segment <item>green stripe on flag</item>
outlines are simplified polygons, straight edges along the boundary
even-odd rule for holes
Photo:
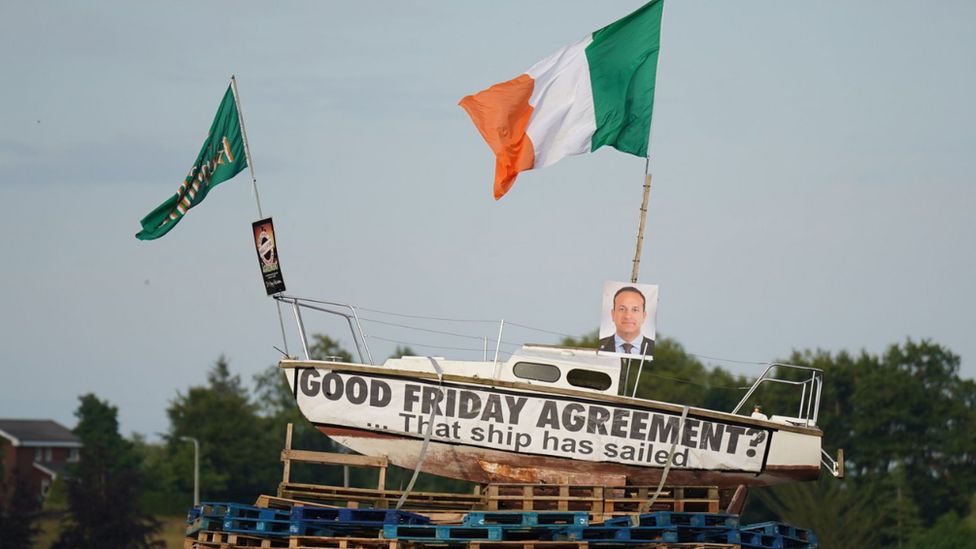
[[[203,201],[210,189],[220,183],[233,177],[247,166],[237,107],[231,86],[229,87],[219,107],[207,138],[193,166],[175,195],[171,197],[147,215],[141,220],[142,230],[135,236],[141,240],[153,240],[166,234],[179,222],[188,210]]]
[[[664,0],[653,0],[629,15],[593,33],[593,41],[586,50],[591,82],[597,129],[592,138],[591,152],[604,145],[639,156],[646,156],[653,105],[660,40],[660,31]]]

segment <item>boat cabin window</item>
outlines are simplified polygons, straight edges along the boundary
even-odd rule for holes
[[[525,362],[517,362],[513,368],[514,375],[520,378],[540,381],[552,383],[560,380],[561,371],[555,366],[548,364]]]
[[[602,372],[580,369],[572,369],[567,375],[567,380],[571,385],[599,390],[606,390],[611,386],[612,382],[610,376]]]

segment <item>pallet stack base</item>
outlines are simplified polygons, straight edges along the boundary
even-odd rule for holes
[[[244,547],[277,548],[415,549],[459,547],[474,547],[482,549],[520,548],[607,548],[618,547],[762,549],[814,549],[818,547],[816,536],[810,531],[775,522],[741,526],[737,515],[664,511],[618,517],[597,521],[588,512],[546,511],[477,511],[464,514],[458,522],[450,524],[437,523],[425,514],[403,511],[310,507],[295,504],[289,511],[230,503],[207,503],[189,513],[185,549],[233,549]],[[203,525],[219,530],[204,529]]]
[[[712,549],[817,549],[817,538],[812,532],[776,522],[740,526],[738,515],[720,514],[720,494],[716,487],[667,487],[655,497],[657,486],[613,486],[521,484],[491,484],[478,486],[473,493],[402,492],[386,489],[387,459],[291,449],[292,428],[289,424],[282,455],[283,475],[277,494],[260,496],[253,506],[227,502],[205,503],[189,511],[184,549],[280,548],[285,549],[415,549],[464,547],[474,549],[601,549],[605,548]],[[351,488],[291,482],[292,462],[337,466],[369,467],[378,470],[376,488]],[[405,504],[402,510],[392,509],[403,496]],[[646,507],[652,498],[655,506]]]

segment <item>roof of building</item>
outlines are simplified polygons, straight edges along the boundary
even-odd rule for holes
[[[63,475],[68,466],[68,462],[49,462],[45,463],[35,462],[32,465],[37,469],[49,476],[53,480],[59,476]]]
[[[7,439],[15,446],[23,446],[82,447],[81,440],[67,428],[51,420],[0,419],[0,437]]]

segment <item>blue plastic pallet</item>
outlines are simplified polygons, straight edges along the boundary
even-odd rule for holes
[[[699,542],[737,545],[741,543],[741,535],[740,531],[733,529],[678,529],[679,542]]]
[[[740,528],[744,531],[752,531],[778,535],[806,541],[816,541],[816,537],[812,531],[800,528],[781,522],[764,522],[747,525]]]
[[[739,517],[734,515],[702,513],[670,512],[663,511],[638,515],[638,525],[642,527],[687,527],[708,528],[712,527],[727,528],[736,528],[739,524]],[[625,516],[610,519],[604,522],[605,526],[625,527],[632,525],[632,517]]]
[[[818,545],[817,541],[812,541],[802,540],[785,536],[751,531],[740,531],[741,545],[743,548],[758,549],[817,549]]]
[[[373,523],[378,526],[389,524],[430,524],[430,519],[425,516],[404,511],[383,509],[353,509],[321,508],[301,506],[296,506],[291,509],[290,520],[295,521],[307,521],[319,523],[331,522],[342,523]]]
[[[252,506],[233,503],[226,504],[225,518],[230,518],[256,520],[290,521],[291,516],[290,511]]]
[[[337,530],[330,526],[324,526],[323,523],[299,522],[290,522],[289,531],[290,535],[317,537],[336,537]]]
[[[188,524],[186,530],[186,535],[191,535],[201,530],[214,531],[222,531],[224,519],[219,517],[198,517]]]
[[[474,527],[466,526],[450,526],[446,525],[438,526],[410,525],[385,525],[383,530],[384,538],[391,539],[426,540],[434,540],[450,542],[455,541],[459,542],[480,540],[485,541],[502,541],[502,528],[497,526]]]
[[[186,523],[191,524],[194,520],[202,515],[201,509],[198,507],[192,507],[188,509],[186,519]]]
[[[191,517],[194,519],[201,516],[206,517],[224,517],[227,513],[228,508],[231,504],[230,503],[212,502],[203,502],[197,507],[193,507],[188,513],[188,522],[192,522]]]
[[[260,534],[266,536],[286,536],[290,535],[290,530],[291,522],[287,520],[259,520],[243,518],[226,518],[223,522],[223,531],[233,533]]]
[[[473,526],[496,525],[504,527],[564,526],[587,526],[589,522],[589,515],[585,512],[521,512],[517,511],[503,512],[479,512],[469,512],[463,519],[463,525]]]
[[[291,521],[289,531],[294,535],[334,537],[338,536],[355,537],[377,537],[386,525],[382,523],[370,522],[344,522],[322,521]]]
[[[651,542],[674,543],[678,541],[678,532],[671,528],[639,527],[635,528],[625,527],[570,527],[557,532],[554,539],[558,541],[604,541],[644,543]]]

